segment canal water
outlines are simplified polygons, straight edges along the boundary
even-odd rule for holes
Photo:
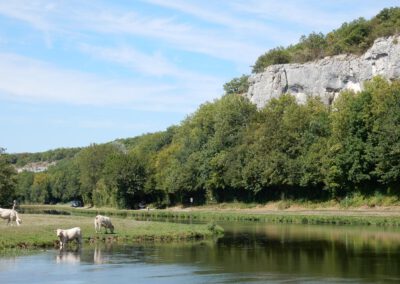
[[[120,245],[103,244],[98,246],[86,244],[80,251],[66,251],[50,250],[38,252],[29,256],[7,257],[0,258],[0,283],[106,283],[110,284],[129,283],[322,283],[378,283],[387,282],[400,283],[400,230],[395,228],[344,226],[293,225],[289,224],[283,225],[256,223],[232,223],[220,223],[225,230],[225,236],[219,239],[201,242],[189,242],[162,244]]]

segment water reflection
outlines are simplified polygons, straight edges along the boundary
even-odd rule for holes
[[[94,248],[93,249],[93,263],[97,264],[101,264],[110,263],[111,261],[111,257],[114,253],[113,249],[113,245],[111,243],[108,243],[104,244],[95,244]]]
[[[213,258],[224,262],[224,269],[229,271],[258,272],[265,271],[278,273],[307,275],[317,277],[359,278],[373,280],[389,279],[388,277],[399,280],[400,270],[400,235],[398,229],[388,228],[369,227],[294,225],[273,225],[254,224],[250,225],[232,225],[224,238],[219,240],[217,246],[223,248],[219,250]]]
[[[310,225],[277,225],[255,224],[231,224],[223,224],[226,230],[226,235],[215,242],[205,242],[188,245],[164,245],[156,248],[157,257],[150,261],[154,263],[170,263],[193,264],[206,270],[239,275],[246,274],[263,274],[268,273],[290,275],[294,277],[302,276],[339,278],[375,281],[385,279],[400,280],[400,232],[391,228],[363,227],[320,226]]]
[[[104,260],[101,248],[97,245],[94,249],[94,253],[93,262],[96,264],[101,264],[105,263],[105,260]]]
[[[81,249],[73,251],[63,250],[59,250],[59,252],[56,256],[56,263],[61,264],[59,263],[77,264],[81,262]]]

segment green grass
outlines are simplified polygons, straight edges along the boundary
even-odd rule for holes
[[[82,208],[76,209],[64,206],[48,206],[24,205],[22,207],[25,212],[43,212],[47,210],[59,210],[60,213],[78,215],[93,216],[97,214],[126,217],[133,217],[137,219],[146,220],[150,219],[155,220],[163,220],[168,219],[180,221],[183,220],[189,220],[205,222],[220,221],[248,221],[278,223],[309,224],[366,225],[389,226],[400,226],[400,215],[396,214],[376,214],[372,212],[368,215],[355,211],[338,210],[334,212],[314,211],[312,214],[308,212],[304,213],[300,211],[274,211],[255,213],[250,211],[236,210],[191,210],[187,211],[183,210],[178,211],[166,210],[129,210],[107,209],[92,209]]]
[[[0,225],[0,250],[9,251],[15,249],[30,249],[39,248],[58,247],[58,240],[55,230],[58,228],[65,229],[78,226],[82,229],[83,241],[92,243],[100,241],[111,242],[122,242],[127,243],[131,242],[156,241],[171,241],[194,240],[205,239],[221,233],[220,229],[209,225],[195,225],[160,222],[136,221],[129,218],[123,218],[113,217],[112,220],[115,227],[115,234],[105,234],[103,228],[101,233],[95,233],[93,221],[93,217],[83,216],[57,215],[29,214],[19,214],[23,221],[22,226],[7,226],[6,223]]]

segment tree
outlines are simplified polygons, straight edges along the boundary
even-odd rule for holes
[[[301,55],[293,55],[297,60],[295,61],[301,62],[305,62],[314,60],[322,58],[325,56],[325,52],[327,45],[327,43],[325,37],[322,33],[317,33],[313,32],[307,36],[302,36],[298,45],[302,47],[298,49],[301,50]]]
[[[34,203],[44,204],[48,204],[50,202],[51,198],[51,190],[49,176],[46,172],[43,172],[35,174],[29,197],[30,201]]]
[[[376,179],[388,188],[397,190],[398,195],[400,192],[400,185],[399,181],[400,175],[400,82],[396,81],[391,84],[382,78],[377,77],[367,84],[365,88],[366,92],[370,92],[372,96],[372,103],[373,123],[370,138],[370,146],[367,151],[374,161],[375,165],[373,173]]]
[[[77,164],[75,160],[62,160],[54,166],[50,167],[48,171],[49,179],[51,190],[51,200],[54,202],[66,202],[77,199],[81,199],[79,169]]]
[[[24,171],[20,173],[19,173],[16,178],[17,182],[16,191],[16,199],[22,202],[28,203],[33,201],[30,198],[33,183],[35,174],[32,172]]]
[[[283,47],[279,47],[272,49],[267,52],[259,57],[258,58],[255,63],[252,67],[252,73],[258,73],[263,72],[265,68],[271,65],[279,64],[283,64],[291,62],[291,57],[289,52]]]
[[[97,182],[101,179],[103,171],[107,158],[113,154],[118,152],[119,150],[111,144],[107,144],[99,145],[93,144],[88,147],[82,150],[77,156],[77,164],[80,172],[80,176],[81,192],[84,203],[91,204],[93,203],[92,196],[94,191],[96,187]]]
[[[332,134],[330,138],[329,145],[330,168],[328,172],[327,181],[327,185],[335,195],[343,195],[354,189],[359,190],[368,190],[377,185],[373,173],[375,161],[371,150],[373,146],[371,139],[371,135],[374,122],[373,107],[374,109],[373,96],[370,91],[364,91],[359,93],[347,92],[343,92],[334,104],[334,111],[331,116],[332,118]]]
[[[0,147],[0,205],[6,207],[10,206],[12,204],[12,200],[15,198],[16,178],[16,171],[14,167],[10,164],[6,157],[5,153],[5,149]]]
[[[261,111],[258,116],[248,128],[242,142],[236,153],[238,162],[232,164],[241,169],[242,182],[235,183],[246,188],[247,194],[257,201],[268,199],[280,198],[282,193],[295,197],[319,198],[325,194],[322,192],[324,177],[323,159],[325,155],[326,142],[330,134],[330,123],[328,109],[320,100],[311,98],[307,100],[306,104],[298,104],[292,95],[284,95],[279,98],[271,100]]]
[[[134,155],[129,155],[121,153],[116,153],[109,156],[105,163],[103,174],[104,177],[101,181],[100,186],[106,188],[101,188],[102,191],[108,191],[107,195],[111,196],[115,199],[111,201],[114,202],[121,208],[136,208],[139,203],[144,200],[145,190],[144,192],[144,187],[146,180],[146,171],[144,165],[138,156]]]
[[[249,87],[249,83],[248,82],[249,76],[247,75],[243,75],[240,77],[235,78],[228,82],[224,84],[223,89],[224,87],[225,94],[229,95],[230,94],[241,94],[246,93]]]

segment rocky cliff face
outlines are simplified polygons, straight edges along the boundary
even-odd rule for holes
[[[363,89],[363,83],[378,75],[391,80],[400,78],[400,36],[394,36],[386,38],[380,38],[375,41],[373,45],[366,53],[361,56],[349,55],[340,55],[326,58],[316,61],[303,64],[289,64],[273,65],[266,68],[264,72],[253,75],[249,78],[250,87],[246,95],[249,99],[259,107],[263,107],[271,98],[279,97],[281,94],[290,93],[295,96],[299,102],[304,102],[308,96],[319,96],[324,103],[331,104],[337,96],[343,90],[350,89],[355,91],[359,91]]]

